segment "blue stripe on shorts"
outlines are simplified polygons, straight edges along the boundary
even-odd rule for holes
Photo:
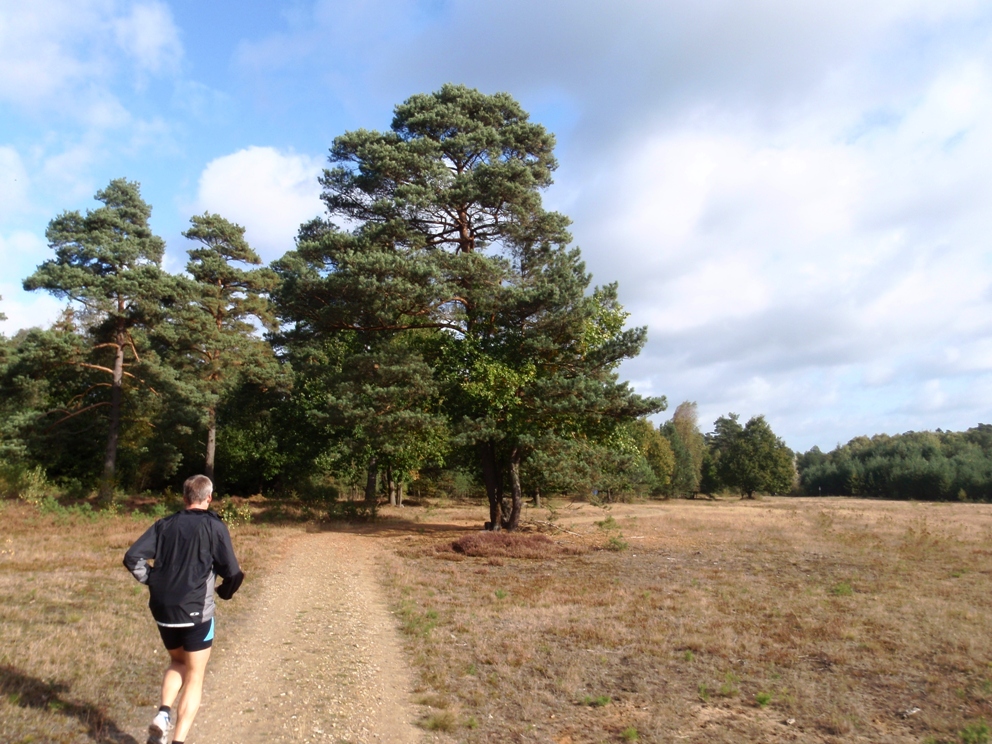
[[[214,618],[211,618],[210,623],[210,627],[204,641],[212,641],[214,637]]]

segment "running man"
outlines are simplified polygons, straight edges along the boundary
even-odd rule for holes
[[[234,553],[228,529],[217,515],[209,510],[213,488],[211,480],[203,475],[195,475],[185,481],[183,491],[185,510],[156,522],[133,544],[124,556],[124,564],[139,582],[148,585],[150,592],[149,606],[170,657],[170,663],[164,674],[161,695],[161,706],[149,728],[148,744],[166,744],[170,730],[174,729],[173,744],[183,744],[200,704],[204,675],[214,636],[214,586],[217,575],[224,579],[215,592],[224,600],[230,599],[239,588],[244,577]],[[178,707],[172,713],[178,696]]]

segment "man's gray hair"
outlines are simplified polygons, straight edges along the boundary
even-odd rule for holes
[[[193,504],[198,504],[204,502],[212,495],[213,489],[213,483],[206,475],[195,475],[190,477],[184,482],[183,489],[184,500],[188,503]]]

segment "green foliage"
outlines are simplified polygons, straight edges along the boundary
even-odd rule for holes
[[[611,697],[607,695],[591,696],[586,695],[582,699],[580,704],[591,707],[604,707],[612,701]]]
[[[623,539],[622,535],[612,535],[607,541],[605,545],[606,549],[615,552],[621,552],[629,548],[629,544]]]
[[[962,744],[988,744],[990,741],[990,730],[984,719],[967,725],[959,732],[959,737]]]
[[[333,521],[338,520],[348,522],[365,522],[374,518],[375,514],[373,510],[365,502],[347,501],[336,501],[328,506],[327,511],[327,518]]]
[[[794,477],[793,453],[771,429],[764,417],[759,415],[751,418],[743,428],[739,423],[737,414],[732,413],[715,421],[715,431],[709,438],[710,452],[719,481],[728,487],[734,488],[743,496],[751,498],[755,492],[776,493],[787,493],[791,490]]]
[[[176,398],[194,410],[188,415],[206,435],[204,474],[214,479],[218,411],[224,396],[245,383],[266,387],[285,382],[271,346],[256,335],[256,323],[272,331],[276,325],[274,310],[267,296],[279,281],[274,271],[266,268],[244,269],[237,265],[257,266],[262,262],[244,239],[244,229],[215,214],[191,217],[191,228],[182,234],[189,239],[198,241],[201,247],[190,250],[186,270],[192,280],[180,280],[180,295],[166,323],[159,324],[155,334],[175,375]]]
[[[797,458],[801,490],[807,494],[867,496],[901,499],[992,501],[992,425],[980,424],[964,432],[913,432],[892,436],[858,437],[828,453],[815,448]]]
[[[738,685],[740,681],[739,677],[734,672],[730,671],[724,675],[724,681],[719,690],[719,694],[724,697],[732,697],[738,693]]]
[[[755,695],[755,699],[758,705],[763,708],[765,707],[772,701],[773,697],[772,693],[766,692],[760,692]]]
[[[615,519],[610,514],[603,520],[595,522],[596,526],[603,530],[607,531],[612,530],[619,529],[619,526]]]
[[[676,464],[675,455],[670,442],[648,419],[641,418],[632,422],[629,426],[630,433],[637,445],[640,453],[651,470],[653,477],[650,487],[652,494],[670,494]]]
[[[402,629],[410,635],[429,637],[431,633],[438,623],[439,616],[435,610],[420,611],[414,603],[407,601],[402,604],[398,611]]]
[[[360,518],[374,515],[379,494],[417,483],[422,494],[471,496],[486,489],[493,528],[515,528],[525,494],[596,493],[605,501],[672,490],[677,458],[672,443],[641,417],[665,409],[665,400],[637,396],[616,370],[645,345],[646,329],[630,327],[615,284],[593,288],[579,251],[569,246],[568,218],[543,208],[541,195],[555,171],[554,138],[510,97],[448,84],[432,94],[413,96],[398,106],[388,132],[350,131],[335,139],[321,183],[328,215],[301,226],[296,247],[267,269],[244,239],[244,229],[213,213],[194,216],[184,235],[194,242],[184,276],[170,276],[160,268],[165,243],[149,229],[150,208],[136,184],[119,178],[97,193],[98,209],[57,215],[46,234],[55,255],[23,282],[27,289],[44,289],[71,304],[54,327],[0,339],[0,462],[13,470],[0,477],[2,488],[41,501],[49,488],[84,496],[98,483],[105,503],[111,504],[117,488],[140,492],[177,486],[200,462],[226,493],[294,496],[333,517]],[[365,489],[365,504],[337,500],[338,491]]]
[[[516,527],[529,459],[540,453],[557,479],[575,479],[573,453],[583,448],[601,453],[599,472],[584,474],[610,492],[626,483],[614,477],[627,456],[609,441],[623,423],[663,407],[663,401],[641,399],[615,377],[616,367],[643,347],[645,329],[623,330],[626,316],[613,285],[587,292],[589,280],[577,250],[568,248],[567,217],[542,209],[540,191],[551,183],[554,139],[507,94],[486,95],[461,86],[447,85],[433,94],[414,96],[397,107],[390,132],[355,131],[336,138],[321,182],[329,218],[302,226],[296,250],[277,263],[283,282],[278,298],[282,317],[293,326],[286,339],[322,341],[353,335],[352,361],[341,370],[362,369],[361,381],[342,378],[328,385],[352,442],[363,444],[349,458],[368,467],[367,498],[383,463],[405,457],[405,468],[447,455],[441,441],[454,445],[453,457],[474,467],[487,488],[492,527]],[[381,436],[383,419],[402,415],[389,426],[389,437]],[[414,442],[437,442],[417,452]],[[426,427],[439,433],[436,438],[422,436]]]
[[[830,593],[836,596],[849,596],[853,595],[854,591],[851,585],[846,582],[842,582],[835,585],[830,589]]]
[[[219,515],[224,522],[231,526],[250,524],[252,518],[252,513],[248,503],[241,502],[237,502],[232,499],[227,499],[219,511]]]
[[[671,420],[662,425],[661,434],[668,440],[673,456],[673,467],[668,489],[669,493],[676,496],[693,497],[699,493],[706,442],[698,427],[697,403],[686,401],[677,406]]]
[[[53,486],[47,479],[44,469],[39,466],[32,467],[22,464],[8,464],[0,463],[0,496],[8,498],[18,498],[31,504],[38,505],[42,499],[54,492]]]
[[[101,490],[104,500],[111,499],[116,473],[116,461],[125,393],[136,383],[146,382],[157,370],[154,357],[137,351],[143,344],[143,332],[156,324],[175,293],[175,282],[159,268],[165,243],[152,233],[148,223],[152,208],[142,200],[138,184],[117,178],[94,197],[105,205],[84,215],[66,211],[50,222],[45,234],[56,256],[40,265],[23,283],[26,290],[43,289],[82,308],[86,326],[86,342],[61,363],[100,373],[100,381],[78,386],[57,424],[97,409],[106,409],[107,423]]]
[[[626,741],[634,742],[639,741],[639,734],[636,728],[632,726],[623,730],[621,733],[622,738]]]

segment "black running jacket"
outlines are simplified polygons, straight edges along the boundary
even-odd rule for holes
[[[149,608],[158,625],[169,627],[189,627],[209,620],[215,615],[214,586],[217,575],[224,579],[216,593],[223,599],[230,599],[239,587],[244,577],[234,553],[228,528],[215,513],[203,509],[188,509],[157,521],[131,546],[124,556],[124,565],[139,582],[148,585],[150,592]]]

